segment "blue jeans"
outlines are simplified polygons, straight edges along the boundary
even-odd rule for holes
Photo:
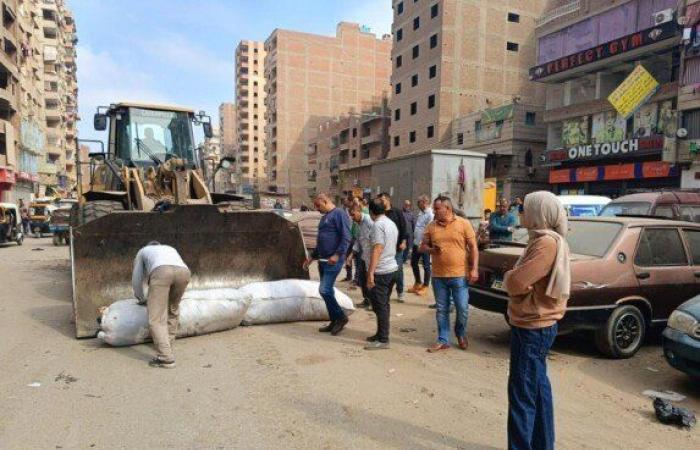
[[[553,449],[555,440],[553,406],[551,387],[547,374],[546,358],[557,334],[557,324],[550,327],[539,329],[527,329],[511,326],[511,344],[510,369],[508,387],[509,406],[508,425],[508,448],[514,450],[545,449]]]
[[[437,305],[436,316],[438,327],[438,342],[441,344],[450,344],[450,305],[453,301],[456,309],[455,335],[458,337],[466,337],[468,317],[468,286],[464,277],[460,277],[442,278],[434,277],[432,281],[433,289]]]
[[[325,302],[329,315],[331,321],[334,322],[345,318],[345,313],[339,305],[335,297],[334,284],[338,275],[344,267],[344,260],[338,260],[335,265],[331,265],[325,262],[319,262],[320,283],[319,292]]]
[[[403,255],[403,251],[397,250],[395,257],[395,260],[398,265],[398,270],[396,276],[396,291],[399,295],[403,293],[404,289],[404,281],[403,266],[404,260]]]

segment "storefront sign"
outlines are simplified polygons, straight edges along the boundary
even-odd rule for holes
[[[551,170],[549,176],[549,184],[563,184],[604,181],[665,178],[678,176],[679,168],[675,165],[660,161],[654,161],[650,162],[642,162],[613,165],[585,167],[585,168]]]
[[[5,167],[0,167],[0,183],[5,184],[15,184],[15,175],[12,169],[4,168]]]
[[[557,184],[568,183],[572,182],[571,175],[571,169],[562,169],[558,170],[550,170],[549,177],[549,184]]]
[[[577,168],[575,172],[576,181],[581,182],[596,181],[599,176],[599,168],[594,166],[595,167],[587,167]]]
[[[534,81],[572,69],[599,61],[643,47],[676,36],[677,26],[674,20],[655,27],[651,28],[629,35],[614,40],[543,64],[530,69],[530,80]]]
[[[666,162],[646,162],[642,164],[642,174],[643,178],[664,178],[670,176],[671,170],[672,165]]]
[[[512,118],[513,116],[514,108],[512,104],[495,108],[483,110],[481,118],[482,125],[498,121],[504,121]]]
[[[659,88],[659,82],[641,65],[637,65],[630,75],[608,96],[608,100],[617,111],[622,120],[626,120],[636,112]],[[646,128],[647,133],[651,132],[652,126],[656,127],[655,108],[654,110],[654,117]]]
[[[663,150],[664,142],[664,138],[659,136],[654,137],[623,140],[623,141],[599,143],[585,145],[581,145],[569,148],[566,152],[566,158],[559,161],[581,161],[612,158],[618,158],[628,156],[632,154],[638,155],[660,152]],[[556,158],[561,158],[561,154],[552,156]]]
[[[635,164],[632,163],[630,164],[612,165],[604,167],[604,180],[620,180],[631,179],[635,178]]]

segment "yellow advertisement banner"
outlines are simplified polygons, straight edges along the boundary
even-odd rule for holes
[[[608,100],[613,106],[621,117],[626,120],[635,113],[638,108],[643,104],[655,93],[659,86],[658,82],[642,65],[638,65],[633,71],[609,96]]]

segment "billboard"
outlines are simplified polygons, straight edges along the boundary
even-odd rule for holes
[[[585,116],[583,117],[571,120],[563,121],[562,132],[562,142],[565,147],[570,147],[586,143],[589,141],[588,130],[589,116]]]
[[[659,106],[657,126],[657,133],[663,135],[668,138],[675,138],[678,126],[678,111],[673,109],[673,101],[669,100],[660,103]]]
[[[636,111],[634,115],[634,131],[633,136],[636,138],[648,137],[656,133],[657,127],[657,103],[651,103],[643,106]]]
[[[629,76],[608,96],[608,100],[616,110],[625,120],[631,116],[656,92],[659,87],[658,81],[640,64],[636,66]]]
[[[592,143],[602,143],[615,142],[624,140],[626,136],[627,122],[614,111],[608,111],[593,115],[592,126]]]

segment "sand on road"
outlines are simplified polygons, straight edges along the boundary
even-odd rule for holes
[[[65,448],[212,448],[433,449],[454,448],[477,449],[504,448],[506,441],[508,346],[508,329],[501,316],[470,309],[470,351],[453,350],[435,355],[424,352],[435,336],[434,311],[425,307],[432,300],[409,295],[405,304],[392,303],[392,350],[367,353],[362,350],[363,338],[374,331],[374,315],[364,310],[356,311],[345,333],[335,338],[317,332],[318,323],[299,323],[249,327],[176,341],[177,369],[171,370],[151,369],[146,363],[153,355],[149,345],[113,349],[93,339],[74,339],[68,249],[51,245],[50,239],[28,239],[22,247],[11,245],[0,248],[0,399],[0,449]],[[689,397],[679,404],[700,412],[700,388],[664,362],[658,343],[648,345],[633,359],[616,361],[601,359],[588,339],[566,337],[557,340],[549,364],[555,399],[558,448],[650,448],[681,449],[700,448],[698,430],[687,431],[656,423],[650,400],[640,394],[645,389],[674,390]],[[338,285],[358,300],[359,290],[349,291],[346,282]]]

